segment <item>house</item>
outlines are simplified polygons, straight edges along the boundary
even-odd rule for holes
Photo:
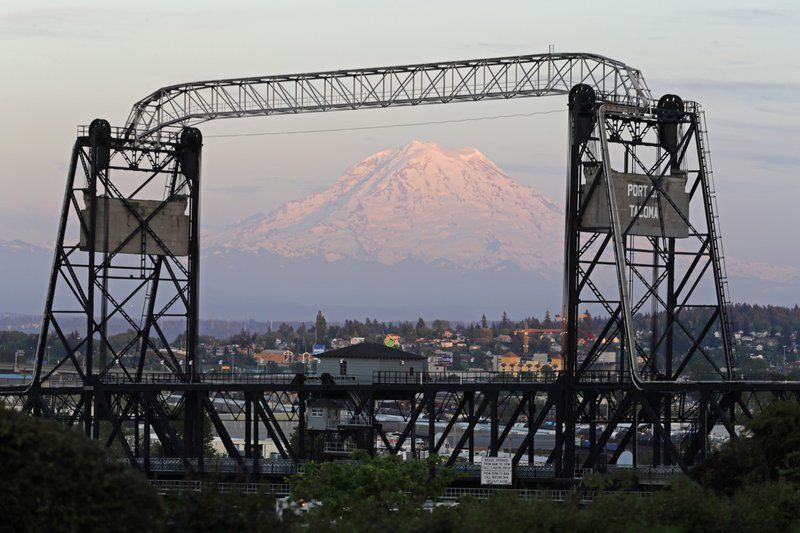
[[[413,375],[427,372],[427,360],[424,356],[407,352],[380,344],[367,342],[329,351],[319,355],[320,362],[317,368],[317,374],[330,374],[334,376],[348,376],[361,383],[372,383],[376,372],[382,372],[384,377]]]
[[[253,358],[257,365],[266,365],[271,362],[277,364],[284,364],[290,362],[293,355],[292,351],[280,350],[263,350],[252,355]]]
[[[500,355],[493,356],[493,371],[498,372],[508,372],[515,373],[520,370],[520,356],[514,352],[508,351]]]

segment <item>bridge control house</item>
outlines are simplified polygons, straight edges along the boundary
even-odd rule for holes
[[[406,375],[414,376],[427,371],[427,357],[374,343],[362,343],[322,353],[317,356],[320,361],[316,372],[321,375],[326,373],[336,377],[352,377],[359,383],[372,383],[377,372],[381,372],[383,376],[403,375],[403,380],[407,380]]]

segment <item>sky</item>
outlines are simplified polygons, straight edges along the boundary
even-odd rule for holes
[[[55,237],[70,151],[77,127],[99,116],[122,126],[133,103],[161,86],[197,80],[488,57],[546,52],[551,43],[557,51],[593,52],[626,62],[642,71],[655,96],[673,92],[706,108],[725,250],[730,257],[800,267],[800,247],[796,246],[799,181],[800,64],[797,57],[800,8],[795,1],[728,1],[501,2],[448,1],[360,2],[261,1],[245,2],[49,2],[2,0],[0,4],[0,110],[4,126],[0,130],[0,239],[47,243]],[[508,101],[218,121],[203,125],[203,229],[208,232],[327,187],[350,166],[371,153],[416,139],[435,141],[448,147],[477,147],[521,183],[533,186],[563,204],[566,151],[566,99],[551,97]],[[546,115],[470,122],[338,132],[228,138],[214,135],[327,129],[441,121],[560,110]]]

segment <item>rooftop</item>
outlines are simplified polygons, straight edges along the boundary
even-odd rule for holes
[[[356,359],[378,359],[409,360],[422,360],[426,359],[424,356],[389,347],[376,343],[362,343],[328,351],[318,355],[319,358]]]

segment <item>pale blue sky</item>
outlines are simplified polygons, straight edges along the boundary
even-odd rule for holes
[[[800,99],[800,68],[798,61],[800,14],[797,2],[753,1],[475,2],[471,1],[275,2],[44,2],[3,0],[0,5],[0,110],[4,126],[0,130],[0,240],[21,239],[39,243],[54,239],[69,153],[77,126],[99,116],[122,125],[133,102],[161,86],[190,80],[545,52],[550,42],[560,51],[586,51],[607,55],[641,69],[656,95],[671,91],[706,107],[727,254],[782,265],[800,266],[797,234]],[[205,125],[203,226],[210,230],[327,186],[348,166],[372,152],[420,138],[454,147],[475,146],[515,177],[563,203],[565,148],[565,114],[386,130],[227,139],[211,137],[223,133],[317,129],[453,119],[565,108],[563,99],[551,98],[431,107],[223,121]]]

